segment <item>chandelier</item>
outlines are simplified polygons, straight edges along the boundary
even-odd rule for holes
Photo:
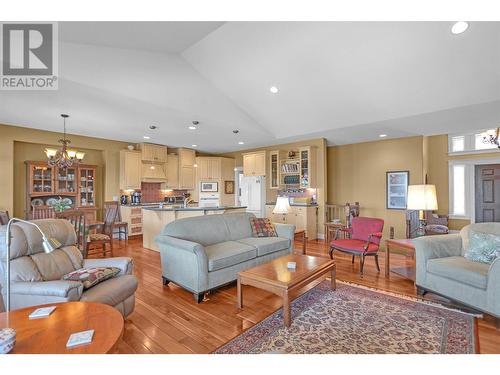
[[[487,144],[491,144],[496,145],[500,150],[500,128],[495,128],[497,129],[491,129],[481,134],[483,142],[483,143]]]
[[[63,134],[63,138],[58,141],[62,146],[60,150],[55,149],[51,148],[46,148],[45,152],[48,159],[48,165],[52,167],[56,166],[56,167],[64,169],[80,163],[84,157],[85,153],[74,150],[68,149],[68,145],[72,142],[68,139],[66,139],[66,119],[70,116],[66,114],[61,114],[63,121],[64,130]]]

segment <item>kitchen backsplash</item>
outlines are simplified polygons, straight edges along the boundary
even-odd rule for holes
[[[307,188],[305,189],[282,189],[278,190],[277,195],[280,196],[287,196],[290,198],[310,198],[312,202],[316,202],[317,200],[317,189],[313,188]]]
[[[141,203],[151,203],[162,202],[164,199],[164,197],[171,196],[182,196],[189,191],[185,190],[162,190],[162,183],[142,182],[140,190],[135,190],[141,193]],[[121,194],[130,196],[134,191],[122,191]]]

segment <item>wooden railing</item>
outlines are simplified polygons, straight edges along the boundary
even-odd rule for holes
[[[329,223],[333,222],[337,220],[348,227],[350,227],[351,221],[353,217],[359,216],[359,212],[360,206],[358,201],[353,204],[347,203],[342,205],[336,204],[325,204],[325,223]]]

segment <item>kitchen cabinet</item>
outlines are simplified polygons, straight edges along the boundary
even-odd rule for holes
[[[195,189],[195,169],[192,164],[191,166],[181,166],[179,169],[179,188],[182,189],[191,190]]]
[[[316,151],[314,147],[307,146],[299,148],[300,172],[300,188],[316,188]]]
[[[142,171],[141,151],[120,150],[120,190],[132,190],[141,188],[141,169]]]
[[[243,154],[243,172],[244,176],[266,176],[266,151],[261,151],[259,152],[255,152]]]
[[[121,221],[128,223],[128,232],[129,236],[141,235],[143,232],[143,211],[141,207],[133,206],[120,206]]]
[[[217,157],[199,157],[195,160],[198,166],[197,176],[200,181],[219,181],[234,180],[234,159],[229,158]]]
[[[176,189],[195,190],[195,168],[196,158],[194,150],[186,149],[178,149],[177,154],[168,154],[167,173],[167,187],[171,189]]]
[[[141,157],[142,161],[148,162],[163,163],[167,163],[168,154],[167,152],[168,150],[166,146],[159,145],[147,143],[143,143],[141,146]]]
[[[317,221],[318,211],[318,206],[291,206],[289,213],[285,215],[279,214],[273,214],[272,211],[275,205],[266,205],[266,215],[273,223],[283,223],[283,216],[285,216],[285,223],[295,225],[297,230],[305,230],[307,239],[316,239],[318,235]]]
[[[283,151],[275,150],[269,152],[269,162],[268,160],[269,170],[268,174],[269,178],[269,189],[279,189],[281,185],[281,164],[282,160],[286,159],[285,152]]]
[[[178,155],[174,154],[169,154],[168,156],[167,169],[167,180],[166,187],[170,189],[178,189],[179,185],[179,159]]]

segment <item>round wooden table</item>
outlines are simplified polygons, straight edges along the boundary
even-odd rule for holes
[[[64,302],[66,303],[51,304],[14,310],[8,313],[0,313],[0,328],[14,328],[17,334],[16,343],[13,350],[9,353],[16,354],[103,354],[113,352],[122,335],[124,327],[124,318],[114,307],[98,303],[90,302]],[[95,330],[92,343],[68,349],[66,344],[71,334],[91,329]],[[48,318],[29,319],[28,316],[38,307],[54,306],[58,307]]]

